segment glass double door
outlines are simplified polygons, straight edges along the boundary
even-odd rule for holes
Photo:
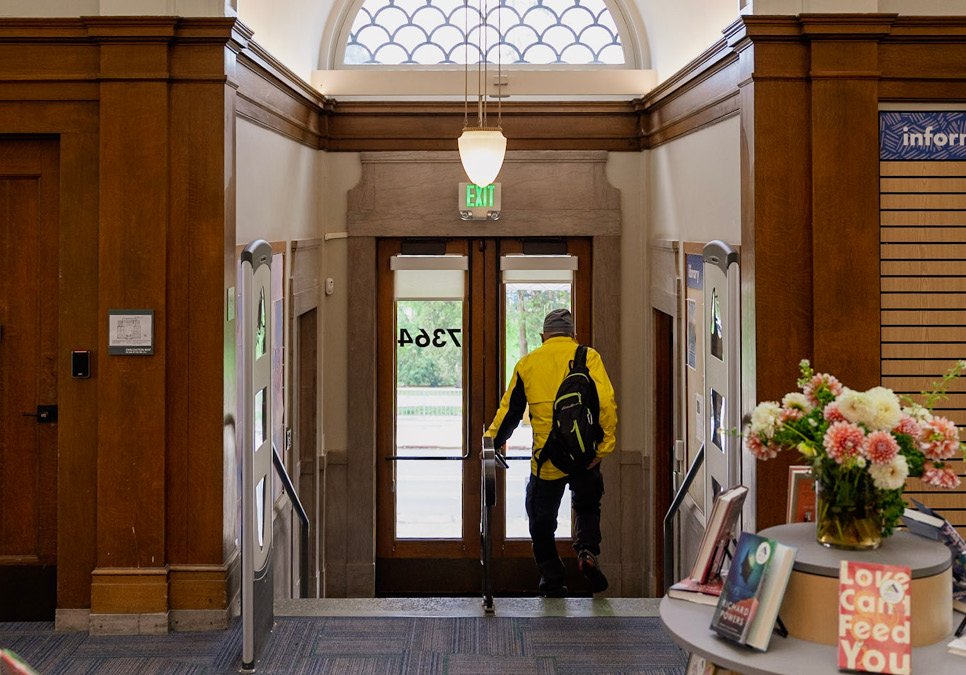
[[[377,523],[377,594],[473,595],[480,592],[481,450],[483,432],[493,418],[518,358],[540,346],[543,319],[550,310],[565,306],[573,312],[580,342],[590,343],[591,309],[591,247],[589,239],[532,240],[467,238],[442,241],[383,239],[378,244]],[[494,587],[499,594],[535,592],[539,576],[532,561],[524,497],[530,470],[532,435],[527,414],[505,447],[510,469],[497,471],[497,502],[493,535]],[[572,557],[570,500],[565,494],[558,520],[558,547],[562,557]]]

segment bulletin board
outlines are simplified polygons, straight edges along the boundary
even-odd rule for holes
[[[685,290],[681,312],[683,333],[685,406],[686,437],[686,466],[690,467],[705,440],[706,414],[703,398],[704,386],[704,348],[703,255],[704,243],[685,242],[682,246],[684,256]],[[689,491],[689,495],[701,511],[705,512],[704,497],[704,469],[702,466]]]

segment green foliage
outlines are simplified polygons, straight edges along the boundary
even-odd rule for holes
[[[933,382],[933,389],[930,391],[922,391],[920,395],[924,398],[921,406],[931,411],[938,402],[948,398],[947,391],[949,386],[953,380],[961,376],[966,369],[966,361],[961,360],[956,362],[943,376],[941,381]],[[909,395],[904,395],[899,398],[912,407],[920,407]]]
[[[571,294],[569,284],[507,283],[506,287],[505,306],[505,353],[506,383],[510,380],[516,362],[526,354],[540,346],[544,318],[551,310],[559,308],[571,308]]]
[[[911,436],[893,431],[893,436],[896,440],[900,449],[900,454],[906,458],[909,471],[909,476],[914,478],[921,477],[924,469],[925,457],[917,447]]]

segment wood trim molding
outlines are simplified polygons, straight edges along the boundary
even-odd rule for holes
[[[164,613],[168,612],[168,588],[167,569],[163,567],[145,568],[110,568],[98,567],[92,571],[91,600],[91,614],[141,614]]]
[[[239,53],[237,73],[238,95],[236,106],[237,115],[243,119],[273,131],[312,148],[326,149],[326,129],[328,122],[327,104],[324,97],[282,64],[254,41],[248,41],[244,50]]]

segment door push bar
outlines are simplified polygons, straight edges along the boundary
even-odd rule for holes
[[[416,456],[394,455],[390,455],[383,458],[387,461],[416,460],[436,460],[457,461],[461,461],[469,459],[471,454],[469,448],[463,456]]]

